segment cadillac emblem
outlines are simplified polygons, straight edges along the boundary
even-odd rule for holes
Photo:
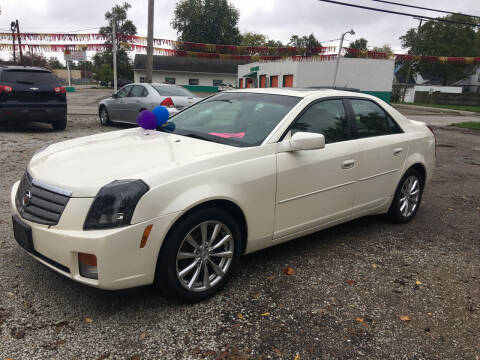
[[[29,205],[32,195],[30,191],[26,191],[24,195],[23,194],[22,205],[26,207],[27,206]]]

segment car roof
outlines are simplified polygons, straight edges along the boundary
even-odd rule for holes
[[[10,65],[0,65],[0,71],[3,70],[28,70],[43,71],[52,72],[46,68],[40,67],[22,66]]]
[[[257,93],[278,95],[293,96],[304,98],[313,95],[321,95],[321,97],[330,97],[339,96],[346,97],[350,96],[361,97],[369,98],[369,95],[357,92],[340,90],[326,88],[322,89],[302,88],[247,88],[249,89],[232,90],[238,92]]]

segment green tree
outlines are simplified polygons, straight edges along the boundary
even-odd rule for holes
[[[356,39],[356,40],[350,43],[349,48],[363,51],[367,51],[368,49],[368,41],[364,38],[359,38],[361,39]],[[346,53],[345,57],[350,58],[354,58],[361,57],[361,55],[360,54],[352,53],[348,53],[347,51],[347,55]]]
[[[96,80],[100,81],[104,81],[109,82],[113,80],[113,72],[112,67],[108,64],[103,64],[97,71],[94,77]]]
[[[298,48],[307,48],[306,52],[300,53],[298,54],[302,55],[315,55],[319,54],[319,52],[310,50],[309,48],[318,47],[322,47],[321,43],[317,40],[313,33],[311,35],[305,36],[292,35],[288,44],[286,45]]]
[[[171,23],[172,27],[177,31],[178,36],[178,40],[190,42],[220,44],[239,45],[241,41],[241,36],[238,26],[239,14],[239,10],[225,0],[181,0],[176,3],[174,13],[174,17]]]
[[[131,20],[128,19],[127,11],[132,7],[129,3],[125,2],[121,5],[116,5],[110,10],[105,13],[105,20],[107,21],[107,25],[101,28],[99,32],[100,33],[108,36],[106,44],[112,44],[112,36],[113,21],[115,21],[116,29],[116,33],[120,35],[137,35],[137,29]],[[128,79],[133,80],[133,64],[126,50],[119,47],[120,40],[117,40],[117,71],[119,79]],[[113,63],[113,54],[111,48],[107,48],[107,50],[96,53],[93,58],[94,66],[97,72],[105,65],[111,66]]]
[[[379,47],[373,47],[372,51],[376,52],[380,52],[385,53],[390,55],[393,54],[393,51],[389,44],[384,44],[383,46]]]
[[[406,34],[400,37],[403,47],[407,49],[409,54],[418,55],[436,56],[471,57],[480,56],[480,48],[479,33],[475,31],[475,27],[471,26],[433,21],[428,21],[421,26],[419,34],[416,28],[409,29]],[[475,66],[462,63],[444,63],[438,61],[434,62],[418,62],[412,63],[412,73],[421,73],[423,77],[431,79],[436,79],[440,81],[442,85],[447,85],[467,77],[474,70]],[[470,22],[474,23],[474,19],[469,19],[459,15],[451,15],[444,18],[455,21]]]
[[[241,40],[240,45],[245,46],[254,46],[258,47],[262,46],[266,46],[268,39],[266,35],[258,33],[250,32],[246,32],[241,35]]]
[[[61,63],[57,57],[50,57],[47,62],[47,67],[50,69],[64,69],[67,67]]]

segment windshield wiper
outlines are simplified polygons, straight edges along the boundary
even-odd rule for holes
[[[213,139],[209,137],[196,134],[190,133],[186,133],[188,134],[178,134],[181,135],[193,138],[202,140],[207,141],[218,143],[222,143],[221,141],[214,139]]]

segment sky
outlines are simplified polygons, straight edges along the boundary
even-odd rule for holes
[[[325,46],[338,45],[338,41],[328,42],[340,37],[341,33],[354,28],[356,35],[346,37],[349,41],[362,37],[368,40],[369,45],[374,46],[390,45],[395,52],[402,52],[400,38],[409,29],[418,25],[418,20],[408,17],[386,14],[311,0],[229,0],[233,5],[239,9],[240,13],[239,27],[241,32],[251,31],[265,34],[271,39],[280,40],[286,44],[292,34],[305,35],[312,33]],[[19,19],[21,32],[97,32],[99,27],[105,24],[104,13],[114,5],[125,0],[0,0],[0,32],[9,31],[10,23],[13,19]],[[178,36],[170,24],[174,14],[175,0],[155,0],[154,37],[174,40]],[[392,0],[399,2],[480,16],[479,0]],[[129,18],[137,25],[139,35],[147,35],[147,0],[129,0],[132,7],[129,12]],[[373,7],[377,7],[404,12],[435,17],[443,14],[378,3],[368,0],[340,0],[346,2]],[[7,53],[0,53],[0,57],[9,57]],[[457,54],[462,57],[470,54]]]

